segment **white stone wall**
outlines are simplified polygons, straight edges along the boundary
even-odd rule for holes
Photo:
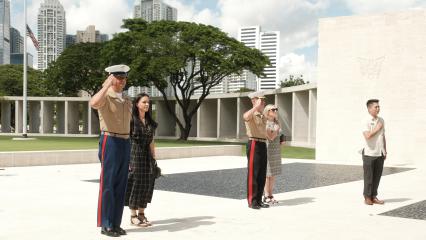
[[[426,10],[414,10],[409,11],[370,16],[358,16],[321,19],[319,26],[319,49],[318,68],[319,72],[318,89],[318,101],[316,155],[318,160],[352,161],[361,161],[361,156],[358,152],[363,146],[362,128],[361,122],[367,116],[366,101],[371,98],[380,98],[381,114],[386,123],[386,134],[389,154],[387,163],[398,164],[419,164],[426,165],[426,152],[421,150],[426,144],[426,78]]]

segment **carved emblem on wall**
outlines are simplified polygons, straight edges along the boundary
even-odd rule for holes
[[[359,62],[361,76],[368,79],[378,79],[380,75],[382,69],[382,65],[385,58],[385,56],[380,56],[382,57],[374,58],[363,58],[359,57],[357,58]]]

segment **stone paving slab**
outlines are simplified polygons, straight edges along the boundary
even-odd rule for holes
[[[397,217],[414,219],[425,220],[426,220],[426,200],[419,202],[406,206],[390,211],[381,214],[379,215],[388,216]]]
[[[238,168],[236,169],[230,169],[196,172],[172,174],[165,175],[157,180],[155,186],[156,190],[170,191],[177,192],[235,199],[246,199],[246,176],[247,172],[246,168]],[[275,193],[281,193],[307,189],[361,180],[363,179],[363,170],[362,166],[308,163],[290,163],[286,164],[282,164],[282,174],[276,177]],[[383,176],[411,170],[414,168],[404,168],[386,167],[383,172]],[[98,183],[99,179],[87,181]]]
[[[426,239],[426,221],[413,219],[384,216],[380,214],[425,200],[426,191],[422,183],[426,182],[426,169],[418,168],[382,177],[379,196],[386,201],[385,205],[368,206],[362,203],[362,181],[353,181],[275,194],[280,203],[270,208],[256,211],[248,208],[245,200],[157,190],[155,191],[153,200],[146,210],[147,215],[154,225],[148,228],[138,228],[129,224],[130,213],[126,208],[123,217],[122,227],[128,231],[128,235],[119,239],[133,240],[194,239],[240,239],[257,240],[266,238],[300,240],[346,239],[355,240],[376,239],[397,240],[401,239],[420,240]],[[100,229],[96,227],[96,216],[98,189],[99,185],[84,181],[99,178],[100,164],[71,165],[10,168],[0,171],[0,240],[31,240],[35,239],[52,240],[81,240],[111,239],[100,234]],[[195,158],[158,161],[166,174],[190,173],[208,171],[244,168],[246,164],[245,157],[223,157]],[[284,165],[294,163],[312,163],[312,161],[294,161],[284,160]]]

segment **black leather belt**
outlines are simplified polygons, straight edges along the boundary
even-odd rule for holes
[[[263,138],[249,137],[249,140],[252,140],[261,142],[265,142],[266,144],[267,140],[268,139]]]

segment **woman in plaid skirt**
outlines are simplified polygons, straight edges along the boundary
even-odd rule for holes
[[[279,137],[281,129],[278,120],[278,108],[270,103],[269,105],[265,106],[263,114],[267,119],[266,128],[268,141],[267,150],[267,170],[266,181],[264,191],[264,196],[263,200],[265,203],[272,204],[279,203],[273,196],[273,191],[275,180],[275,176],[281,174],[281,148],[280,137]]]
[[[131,131],[130,135],[131,141],[131,151],[130,168],[125,202],[125,206],[129,206],[131,213],[130,224],[144,227],[151,226],[151,224],[145,216],[145,209],[151,201],[153,194],[155,178],[153,171],[155,156],[155,147],[153,138],[157,123],[152,119],[150,105],[149,95],[142,93],[137,96],[133,103],[132,112]]]

